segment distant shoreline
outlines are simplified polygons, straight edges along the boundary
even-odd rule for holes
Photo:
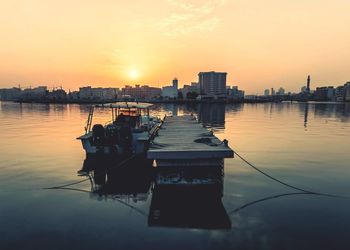
[[[2,101],[7,101],[19,103],[30,103],[51,104],[101,104],[119,102],[143,102],[157,104],[157,103],[188,104],[214,103],[230,104],[231,103],[254,103],[283,102],[281,101],[277,101],[255,100],[116,100],[100,101],[96,100],[76,101],[66,101],[68,100],[62,101],[50,101],[44,100],[46,101],[34,100],[20,100],[22,101],[16,100],[4,100]]]
[[[51,101],[25,100],[27,101],[21,100],[22,101],[16,100],[0,100],[6,102],[24,103],[47,104],[82,104],[80,105],[102,104],[118,102],[144,102],[156,104],[214,104],[232,104],[255,103],[279,103],[283,102],[306,103],[322,103],[337,104],[348,103],[350,102],[319,101],[309,100],[311,101],[299,100],[277,100],[279,101],[273,100],[111,100],[105,101],[91,100],[81,101],[83,100],[77,101],[66,101],[68,100],[61,101],[55,100],[57,101]]]

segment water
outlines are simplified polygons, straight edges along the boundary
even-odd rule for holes
[[[209,203],[190,195],[183,199],[170,192],[160,199],[150,189],[139,193],[133,190],[131,195],[109,196],[90,193],[92,187],[88,181],[71,187],[77,190],[47,190],[43,188],[81,180],[76,173],[84,163],[85,155],[76,137],[82,134],[88,111],[88,106],[63,105],[22,104],[3,102],[0,107],[0,174],[0,249],[191,249],[348,249],[348,233],[350,229],[350,199],[303,194],[287,195],[296,192],[261,175],[237,158],[225,160],[225,173],[222,199],[216,203]],[[295,186],[314,191],[350,196],[350,146],[350,104],[322,104],[274,103],[270,104],[211,105],[193,106],[160,105],[154,108],[153,113],[162,114],[170,112],[175,114],[192,113],[198,115],[205,124],[212,127],[219,138],[228,140],[231,147],[254,164],[274,176]],[[157,204],[164,207],[168,219],[166,227],[153,224],[147,217]],[[203,229],[215,222],[221,225],[220,219],[229,218],[230,223],[220,229]],[[98,117],[106,117],[106,112],[99,112]]]

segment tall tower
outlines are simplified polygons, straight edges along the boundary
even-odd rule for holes
[[[173,86],[177,91],[178,87],[178,80],[179,79],[175,78],[173,80]]]
[[[309,93],[310,93],[310,82],[311,80],[310,75],[308,75],[307,82],[306,92]]]

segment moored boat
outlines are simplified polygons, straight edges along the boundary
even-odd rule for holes
[[[83,148],[88,156],[97,155],[106,155],[115,157],[134,156],[138,156],[145,157],[151,140],[154,138],[161,124],[161,120],[156,117],[152,117],[151,118],[149,108],[153,105],[148,103],[124,102],[116,102],[118,103],[102,104],[91,106],[85,128],[85,134],[77,138],[77,139],[81,140]],[[96,109],[110,109],[111,113],[111,120],[104,125],[100,124],[93,124],[94,113]]]

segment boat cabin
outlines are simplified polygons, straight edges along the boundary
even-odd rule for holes
[[[92,120],[94,113],[95,108],[111,108],[111,121],[106,122],[112,124],[119,126],[128,126],[134,130],[140,129],[144,131],[148,131],[150,129],[149,122],[154,119],[149,116],[149,109],[153,104],[146,103],[126,102],[121,103],[105,104],[99,104],[91,107],[89,115],[85,129],[86,134],[90,132],[92,128]]]

